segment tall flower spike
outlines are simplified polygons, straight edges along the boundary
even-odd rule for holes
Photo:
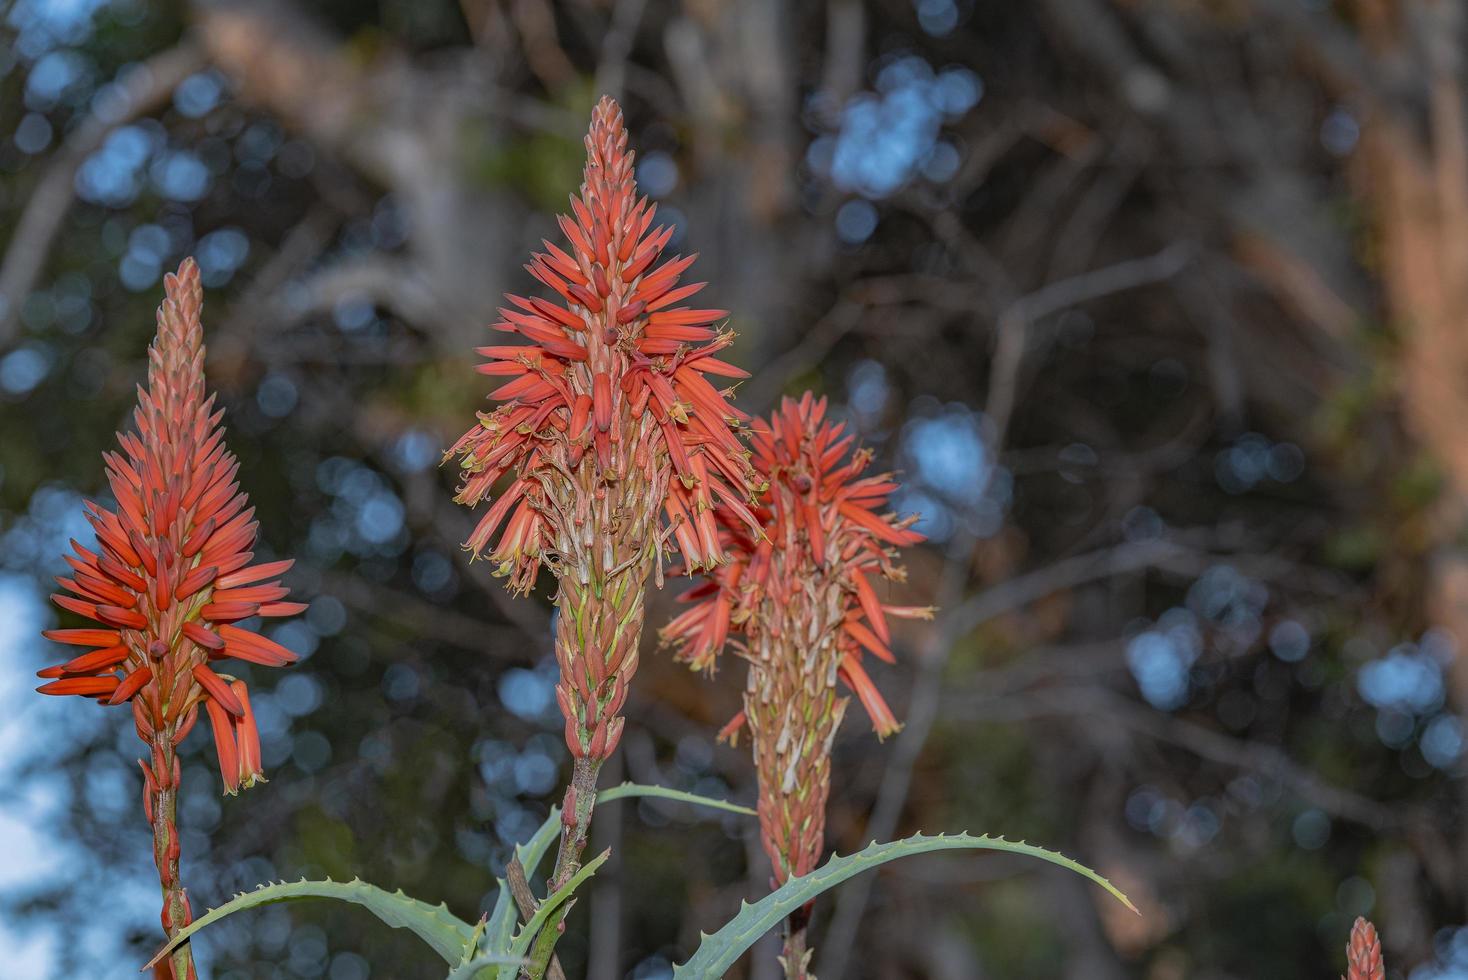
[[[1380,944],[1374,924],[1359,916],[1354,922],[1347,947],[1348,972],[1342,980],[1385,980],[1385,968]]]
[[[231,657],[259,665],[283,666],[297,660],[295,653],[235,623],[255,616],[276,617],[300,613],[306,606],[288,601],[278,580],[291,564],[290,560],[250,566],[257,528],[248,500],[235,480],[239,464],[225,446],[221,415],[205,392],[199,272],[190,258],[164,280],[165,298],[157,313],[157,335],[149,350],[148,387],[139,389],[134,433],[118,435],[121,452],[104,453],[108,480],[118,508],[114,511],[89,502],[86,513],[98,539],[95,551],[75,541],[66,559],[73,575],[57,579],[66,593],[52,596],[58,606],[97,623],[97,627],[44,631],[55,642],[88,649],[66,662],[40,671],[42,694],[79,694],[111,705],[130,701],[137,735],[149,748],[143,767],[146,815],[154,831],[155,858],[163,893],[162,925],[170,937],[192,919],[187,897],[179,879],[179,837],[174,823],[180,771],[176,749],[196,722],[201,706],[209,714],[226,791],[232,794],[260,779],[257,726],[242,682],[214,670],[218,662]],[[188,944],[158,969],[160,978],[194,976]]]
[[[900,728],[862,664],[866,652],[892,663],[887,616],[928,618],[930,609],[884,605],[876,594],[875,579],[904,580],[894,548],[923,540],[910,526],[914,520],[879,514],[896,485],[887,475],[863,476],[871,457],[867,450],[850,451],[855,438],[825,419],[826,402],[807,393],[797,402],[787,398],[770,421],[753,423],[754,465],[769,485],[753,514],[766,534],[761,540],[748,532],[745,517],[736,507],[719,507],[720,534],[733,559],[680,598],[693,605],[661,631],[663,640],[696,668],[710,669],[728,641],[749,663],[743,711],[722,733],[733,740],[742,726],[749,727],[759,786],[759,811],[764,848],[773,861],[776,885],[813,870],[822,854],[832,741],[850,700],[837,692],[838,679],[859,698],[880,737]],[[788,977],[806,977],[809,959],[802,910],[788,922],[784,959]]]
[[[444,456],[458,459],[464,480],[455,500],[471,507],[490,499],[502,477],[510,477],[465,544],[474,555],[487,557],[518,593],[530,590],[542,563],[558,577],[556,647],[560,676],[556,691],[575,768],[566,801],[567,831],[554,879],[557,886],[574,872],[593,804],[596,770],[618,745],[629,683],[637,666],[647,577],[655,572],[661,584],[661,552],[670,541],[688,568],[710,568],[724,560],[713,509],[720,500],[742,509],[757,480],[736,430],[746,416],[731,405],[718,380],[747,374],[716,357],[734,337],[715,327],[726,311],[683,306],[704,284],[677,285],[695,255],[658,262],[675,229],[654,223],[656,206],[637,194],[621,111],[611,98],[602,98],[592,114],[582,188],[559,223],[569,248],[547,243],[526,268],[554,297],[510,297],[495,328],[525,338],[523,345],[482,347],[481,373],[506,381],[492,395],[499,400]]]

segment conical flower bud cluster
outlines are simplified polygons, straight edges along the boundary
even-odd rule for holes
[[[1347,947],[1348,972],[1343,980],[1385,980],[1386,975],[1380,942],[1374,925],[1363,917],[1358,917],[1353,925]]]
[[[94,627],[47,630],[46,637],[86,651],[41,673],[43,694],[76,694],[110,704],[130,703],[138,737],[150,748],[142,766],[146,787],[145,809],[155,834],[155,857],[164,894],[163,926],[170,935],[190,921],[189,903],[179,880],[179,839],[174,822],[180,770],[176,751],[203,709],[209,714],[225,789],[231,794],[262,779],[258,730],[244,683],[216,670],[229,658],[266,666],[286,666],[298,658],[290,650],[238,624],[251,618],[288,616],[304,610],[278,581],[291,561],[251,564],[258,525],[237,480],[238,462],[225,446],[222,414],[204,388],[200,273],[191,258],[165,280],[165,299],[157,313],[157,335],[149,350],[148,387],[139,389],[134,432],[118,435],[121,451],[103,455],[116,511],[89,502],[86,514],[97,536],[96,551],[73,540],[73,554],[64,556],[73,574],[57,579],[64,591],[52,597],[61,608],[96,623]]]

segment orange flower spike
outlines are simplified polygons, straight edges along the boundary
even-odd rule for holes
[[[510,295],[498,328],[523,335],[528,345],[483,347],[483,372],[515,379],[492,394],[502,403],[465,434],[447,455],[459,460],[465,479],[456,500],[470,506],[495,498],[465,546],[477,556],[490,556],[514,589],[528,592],[543,561],[557,571],[563,636],[556,646],[564,678],[586,675],[573,661],[589,655],[624,669],[590,671],[603,679],[586,705],[566,687],[577,718],[577,756],[587,755],[594,740],[603,754],[611,751],[612,739],[597,736],[612,720],[604,710],[614,692],[621,701],[635,661],[624,648],[637,643],[645,581],[658,565],[658,541],[670,540],[690,568],[709,567],[722,559],[709,527],[699,528],[691,499],[751,498],[757,478],[729,422],[739,414],[709,385],[691,414],[675,393],[672,380],[677,371],[702,380],[697,341],[677,342],[664,354],[647,353],[651,313],[671,308],[701,328],[723,314],[676,306],[702,287],[676,285],[693,257],[656,265],[673,229],[650,227],[654,207],[636,192],[626,130],[616,103],[606,98],[596,107],[586,142],[587,160],[581,192],[571,198],[571,214],[558,218],[568,248],[547,241],[526,268],[556,294],[551,299]],[[698,498],[673,499],[673,476],[683,486],[700,472]],[[588,650],[581,638],[611,636],[612,649]],[[625,625],[617,631],[596,628],[603,615]],[[620,596],[623,609],[602,611],[608,595]],[[495,483],[511,474],[510,486],[496,492]],[[661,408],[645,414],[649,398]]]
[[[186,259],[175,274],[164,277],[165,298],[157,313],[157,335],[148,352],[147,386],[139,389],[132,433],[118,435],[120,450],[103,454],[107,479],[118,506],[115,512],[89,502],[85,510],[99,542],[95,551],[74,541],[66,560],[75,575],[57,581],[73,596],[56,595],[56,604],[103,627],[44,631],[52,641],[93,649],[38,673],[53,680],[37,689],[46,694],[75,694],[117,704],[131,701],[136,731],[147,745],[145,807],[155,838],[155,858],[163,893],[162,923],[170,935],[191,920],[188,901],[179,879],[179,839],[175,823],[178,746],[197,719],[201,704],[210,716],[226,792],[258,779],[258,742],[236,736],[242,715],[254,727],[241,681],[227,682],[209,668],[212,661],[229,656],[281,666],[296,657],[265,638],[227,624],[249,617],[291,615],[305,607],[288,601],[276,577],[289,568],[290,561],[250,566],[258,526],[235,478],[239,465],[223,444],[222,414],[205,391],[201,290],[197,265]],[[162,969],[183,980],[193,971],[186,945]],[[255,747],[249,774],[241,770],[241,742]],[[235,639],[227,644],[220,632],[228,630]]]
[[[901,727],[862,664],[863,650],[892,663],[887,616],[926,617],[931,610],[882,605],[875,579],[903,580],[892,544],[922,540],[892,515],[880,515],[895,484],[863,475],[870,454],[850,451],[852,440],[825,418],[826,403],[808,394],[798,400],[786,399],[773,417],[751,423],[754,467],[768,485],[752,511],[712,489],[720,541],[731,561],[706,573],[709,581],[680,598],[692,606],[661,631],[664,642],[676,646],[680,658],[698,669],[710,668],[728,641],[749,664],[743,712],[724,734],[748,730],[756,764],[763,844],[773,863],[777,884],[813,870],[823,851],[825,808],[830,778],[830,746],[850,699],[838,690],[838,682],[857,696],[878,735],[885,738]],[[798,915],[787,929],[786,962],[804,964],[808,956]],[[765,537],[748,532],[751,517]]]
[[[606,97],[595,107],[585,145],[584,181],[558,225],[565,240],[533,255],[527,269],[548,296],[509,296],[495,329],[521,335],[523,346],[485,346],[483,373],[508,381],[490,394],[496,401],[444,456],[458,462],[462,479],[455,501],[470,507],[491,504],[464,546],[476,557],[487,557],[514,592],[529,592],[543,563],[558,579],[555,649],[560,675],[556,692],[574,765],[553,889],[570,878],[585,842],[600,764],[615,750],[624,725],[620,715],[637,665],[647,579],[661,583],[663,550],[677,553],[687,569],[711,568],[727,560],[710,506],[716,500],[750,501],[762,483],[736,433],[740,416],[724,394],[702,380],[704,372],[728,374],[722,363],[699,354],[728,347],[731,337],[714,329],[723,312],[682,306],[698,289],[678,284],[694,257],[660,261],[673,228],[651,226],[655,207],[637,193],[627,133],[618,104]]]

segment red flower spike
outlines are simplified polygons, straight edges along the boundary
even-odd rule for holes
[[[543,562],[559,579],[556,649],[562,677],[557,692],[573,757],[596,764],[614,749],[622,729],[618,715],[637,662],[646,580],[653,573],[661,584],[661,552],[669,547],[689,569],[711,568],[725,561],[711,501],[748,501],[762,483],[737,435],[740,414],[702,373],[728,376],[731,369],[706,355],[727,348],[733,335],[713,328],[724,312],[681,306],[704,286],[678,284],[694,256],[657,264],[673,229],[652,226],[653,207],[637,193],[622,111],[610,98],[596,106],[587,138],[584,180],[568,214],[557,219],[568,247],[547,243],[526,268],[551,294],[548,298],[510,295],[495,329],[523,336],[524,346],[485,346],[481,373],[508,380],[492,394],[501,404],[480,417],[445,455],[458,461],[464,479],[455,500],[470,507],[493,501],[465,543],[469,552],[488,559],[516,592],[531,589]]]
[[[223,650],[225,646],[224,640],[217,634],[212,632],[200,624],[195,622],[185,623],[182,629],[183,635],[199,646],[209,651],[216,651]]]
[[[77,657],[54,669],[70,674],[88,674],[112,667],[126,660],[130,652],[128,646],[120,645],[102,648]]]
[[[898,731],[898,723],[862,664],[863,650],[891,663],[887,615],[931,616],[931,610],[882,607],[873,579],[903,580],[891,543],[922,540],[894,516],[880,514],[895,483],[863,476],[870,454],[849,451],[851,440],[825,418],[826,402],[807,394],[798,401],[786,399],[772,419],[753,422],[754,467],[769,485],[750,513],[741,502],[714,493],[711,515],[718,523],[718,545],[731,555],[731,562],[708,573],[706,583],[679,598],[691,607],[661,631],[664,642],[677,647],[680,658],[701,669],[711,668],[727,642],[750,664],[743,711],[720,735],[731,740],[745,727],[750,734],[759,779],[762,840],[780,883],[813,870],[824,848],[824,808],[829,785],[831,741],[850,701],[837,691],[837,680],[857,696],[881,738]],[[762,541],[747,531],[752,516],[765,536]]]
[[[74,575],[59,582],[73,596],[57,596],[58,606],[97,623],[99,628],[47,630],[44,635],[59,643],[94,648],[40,674],[56,679],[38,689],[46,694],[76,694],[116,704],[131,701],[136,732],[147,745],[145,805],[155,836],[155,858],[164,893],[163,921],[179,927],[191,918],[179,878],[179,841],[175,821],[178,762],[175,749],[196,720],[201,700],[215,721],[216,747],[227,789],[258,780],[258,749],[243,772],[232,718],[248,718],[248,701],[205,666],[212,660],[246,649],[252,662],[282,665],[296,658],[278,655],[270,641],[243,630],[232,646],[220,635],[221,623],[262,612],[283,616],[301,610],[272,582],[259,599],[217,592],[276,578],[291,565],[287,561],[249,567],[256,536],[253,512],[235,480],[239,464],[225,447],[221,413],[205,390],[200,277],[193,260],[184,260],[177,273],[165,277],[165,298],[157,313],[157,335],[148,352],[147,386],[139,389],[133,432],[118,435],[119,451],[104,453],[105,474],[118,506],[115,512],[89,502],[85,509],[98,541],[95,551],[74,542],[66,559]],[[194,972],[186,945],[159,974],[183,980]]]

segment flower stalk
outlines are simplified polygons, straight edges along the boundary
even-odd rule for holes
[[[225,791],[231,795],[262,780],[258,733],[244,683],[214,669],[220,660],[232,658],[264,666],[285,666],[298,658],[279,644],[234,624],[248,618],[290,616],[306,606],[284,600],[288,592],[276,579],[292,565],[287,561],[250,566],[258,526],[236,479],[239,464],[225,446],[221,414],[205,391],[201,313],[202,295],[197,266],[189,259],[165,279],[165,298],[157,313],[157,335],[149,350],[148,386],[140,391],[134,417],[136,432],[118,436],[121,451],[103,454],[116,511],[89,502],[86,514],[96,534],[96,551],[73,540],[73,554],[64,557],[73,575],[56,579],[65,592],[52,595],[57,605],[98,625],[92,628],[46,630],[46,638],[88,651],[40,672],[42,694],[86,696],[111,705],[130,702],[138,738],[149,748],[140,763],[162,897],[161,923],[170,938],[191,922],[192,912],[180,878],[180,839],[175,819],[180,770],[176,749],[196,724],[201,707],[210,717]],[[159,980],[183,980],[196,976],[187,943],[154,970]]]
[[[830,787],[831,747],[849,702],[837,682],[858,696],[880,738],[896,732],[900,726],[862,664],[865,653],[892,663],[888,616],[928,618],[930,609],[884,605],[877,596],[873,580],[904,581],[894,548],[923,540],[910,526],[917,519],[878,514],[897,485],[886,475],[864,476],[872,455],[864,450],[851,451],[854,438],[826,419],[826,401],[807,394],[798,401],[788,399],[770,420],[753,422],[754,465],[767,486],[755,510],[763,535],[751,535],[738,514],[720,508],[721,531],[732,560],[680,598],[693,606],[662,630],[663,641],[678,647],[680,658],[701,669],[711,669],[727,642],[749,663],[742,713],[720,734],[733,742],[747,726],[757,773],[762,844],[774,867],[774,888],[815,869],[824,848],[825,810]],[[782,960],[788,978],[808,978],[811,952],[805,935],[811,909],[805,906],[787,919]]]
[[[714,327],[726,311],[680,306],[705,284],[677,285],[695,255],[658,262],[674,231],[671,225],[654,226],[656,206],[637,194],[621,109],[604,97],[592,113],[582,187],[559,222],[568,249],[547,242],[526,268],[555,298],[509,296],[495,329],[522,336],[529,344],[481,347],[480,373],[508,380],[492,394],[499,402],[446,453],[458,461],[464,479],[455,500],[470,507],[495,499],[465,544],[473,555],[487,558],[515,592],[530,591],[542,565],[557,577],[555,647],[560,674],[556,690],[574,770],[562,808],[564,822],[551,890],[574,876],[588,837],[599,768],[621,741],[628,688],[637,668],[647,579],[662,583],[662,553],[674,549],[688,569],[710,568],[725,560],[713,511],[717,500],[750,516],[743,504],[757,491],[757,477],[736,431],[745,417],[709,379],[745,377],[745,372],[713,356],[731,344],[734,334]],[[542,975],[570,902],[552,915],[534,949],[528,976]]]
[[[150,789],[147,812],[153,833],[154,858],[162,891],[162,906],[161,919],[165,934],[171,937],[193,920],[187,895],[180,882],[180,848],[176,817],[178,763],[171,738],[156,737],[151,751],[158,757],[159,770],[171,774],[165,783],[158,784],[158,774],[144,766],[143,770]],[[185,943],[174,952],[168,962],[155,968],[155,976],[160,980],[175,978],[194,978],[196,974],[189,944]]]

